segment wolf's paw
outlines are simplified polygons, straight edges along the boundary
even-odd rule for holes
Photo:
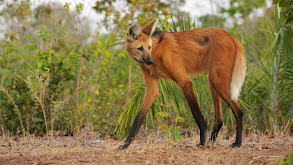
[[[235,142],[231,144],[230,147],[234,148],[242,146],[241,145],[241,143],[240,143]]]
[[[120,145],[118,149],[120,150],[125,149],[130,145],[127,143],[122,144],[124,145]]]
[[[199,143],[199,144],[196,145],[197,148],[202,149],[204,148],[204,144]]]

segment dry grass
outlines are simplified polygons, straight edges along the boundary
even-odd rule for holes
[[[8,137],[2,136],[0,139],[0,164],[90,164],[277,164],[279,158],[288,159],[288,155],[293,149],[293,140],[292,136],[280,137],[271,137],[254,134],[244,138],[243,146],[239,148],[230,148],[229,146],[235,138],[227,139],[222,134],[214,145],[200,149],[195,147],[198,142],[198,136],[184,138],[177,143],[171,143],[167,140],[159,137],[156,132],[145,138],[137,138],[129,148],[125,150],[117,150],[118,146],[124,142],[108,138],[104,140],[98,138],[98,134],[88,133],[85,135],[73,136],[69,137],[63,136],[56,136],[36,137],[32,136],[20,137]]]

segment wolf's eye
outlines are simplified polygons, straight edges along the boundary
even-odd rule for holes
[[[138,50],[143,51],[143,47],[139,47]]]
[[[150,45],[148,49],[149,49],[150,51],[151,47]]]

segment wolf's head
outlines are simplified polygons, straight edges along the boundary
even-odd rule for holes
[[[141,28],[138,24],[134,24],[130,26],[126,34],[126,49],[129,55],[134,59],[139,62],[142,62],[148,65],[151,65],[154,61],[151,54],[152,46],[152,40],[151,36],[155,29],[158,22],[158,21],[157,17],[156,19],[148,23],[148,24]]]

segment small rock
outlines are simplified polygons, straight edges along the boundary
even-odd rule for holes
[[[162,139],[161,139],[157,141],[156,144],[161,144],[165,141]]]
[[[169,162],[172,163],[170,162],[175,162],[175,160],[173,156],[171,157],[169,157]]]
[[[99,143],[103,144],[105,142],[101,140],[95,140],[91,142],[95,143]]]
[[[262,150],[263,149],[261,145],[257,147],[258,150]]]
[[[147,160],[146,163],[146,165],[151,165],[153,163],[149,160]]]

